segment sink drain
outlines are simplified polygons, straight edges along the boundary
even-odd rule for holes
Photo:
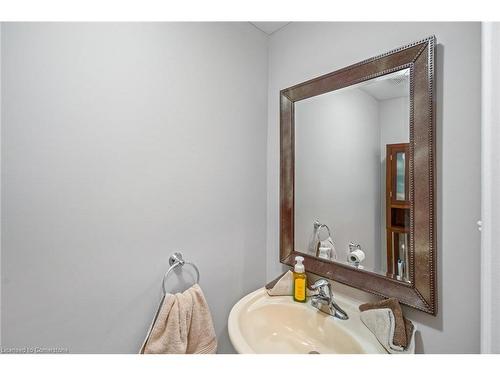
[[[311,351],[307,354],[321,354],[317,351]]]

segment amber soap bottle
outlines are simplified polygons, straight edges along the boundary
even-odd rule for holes
[[[304,258],[300,256],[296,256],[295,259],[296,263],[294,267],[293,278],[293,297],[294,301],[299,302],[306,302],[306,277],[305,268],[303,264]]]

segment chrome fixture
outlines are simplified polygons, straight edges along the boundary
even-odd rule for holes
[[[196,272],[197,276],[196,283],[199,283],[200,278],[200,274],[198,269],[196,265],[195,264],[190,262],[186,262],[183,258],[182,253],[178,252],[174,252],[170,257],[169,259],[169,263],[170,267],[169,268],[166,272],[164,276],[162,284],[163,290],[163,294],[165,295],[166,293],[165,282],[170,272],[178,267],[181,267],[187,264],[192,266]]]
[[[178,268],[182,268],[186,264],[191,265],[196,272],[196,282],[198,285],[200,278],[200,273],[198,268],[195,264],[190,262],[186,262],[183,258],[182,253],[178,252],[174,252],[169,259],[169,264],[170,266],[164,275],[162,282],[163,295],[159,304],[152,323],[151,324],[144,343],[146,343],[150,336],[153,328],[159,315],[163,302],[167,295],[166,287],[165,286],[165,282],[170,272]]]
[[[317,232],[322,228],[326,228],[328,232],[328,236],[331,237],[331,233],[329,227],[325,224],[320,223],[318,220],[316,220],[313,225],[316,232]]]
[[[347,257],[347,260],[350,265],[351,265],[355,267],[362,268],[364,267],[360,266],[360,262],[359,259],[351,254],[352,253],[357,250],[362,250],[361,247],[361,245],[356,243],[350,242],[348,246],[349,250],[349,253]]]
[[[313,224],[314,229],[312,237],[312,239],[309,244],[309,251],[317,257],[319,256],[319,246],[321,242],[319,233],[321,229],[326,229],[328,235],[327,240],[329,238],[333,248],[333,241],[332,243],[331,240],[331,232],[329,227],[325,224],[319,222],[319,220],[316,220]]]
[[[349,252],[352,252],[356,250],[361,250],[361,246],[360,244],[356,244],[352,242],[351,243],[350,242],[348,246],[349,248]]]
[[[316,291],[319,293],[311,297],[311,305],[316,308],[325,313],[333,316],[342,320],[348,320],[348,314],[341,308],[337,304],[334,299],[331,287],[330,282],[325,279],[320,279],[315,282],[311,288],[312,291]]]

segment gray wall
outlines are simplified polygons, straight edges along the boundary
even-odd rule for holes
[[[420,333],[417,337],[417,351],[429,353],[479,353],[479,273],[480,238],[476,223],[480,216],[480,104],[481,32],[479,23],[291,23],[270,37],[269,56],[268,155],[268,197],[267,278],[271,279],[282,270],[279,260],[279,90],[428,36],[435,34],[438,40],[436,73],[437,127],[437,221],[439,314],[435,317],[409,309],[405,309],[408,316],[417,323]],[[343,288],[354,294],[360,293],[350,288]],[[370,299],[371,295],[363,294],[363,298]]]
[[[168,265],[168,255],[178,249],[199,266],[202,285],[214,317],[221,352],[231,352],[226,326],[230,308],[243,295],[261,286],[265,280],[266,184],[267,37],[248,23],[52,24],[7,23],[2,25],[2,295],[2,343],[3,347],[34,346],[69,348],[70,352],[137,353],[160,298],[160,281]],[[189,270],[180,275],[190,284]]]
[[[348,244],[353,241],[361,244],[367,256],[362,265],[369,269],[378,269],[380,248],[380,134],[378,101],[363,90],[357,88],[335,91],[295,103],[295,249],[305,252],[314,230],[313,224],[316,219],[329,226],[335,246],[338,261],[346,262],[348,252]]]

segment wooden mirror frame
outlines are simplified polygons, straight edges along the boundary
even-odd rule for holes
[[[401,303],[434,315],[437,314],[435,209],[435,141],[434,64],[435,36],[425,39],[285,89],[280,91],[280,262],[290,266],[294,265],[294,257],[301,254],[305,259],[304,263],[307,271],[380,296],[397,298]],[[294,250],[294,159],[295,155],[294,122],[294,103],[299,101],[352,85],[406,68],[410,68],[410,147],[409,174],[410,214],[409,283],[343,264],[317,258]]]

